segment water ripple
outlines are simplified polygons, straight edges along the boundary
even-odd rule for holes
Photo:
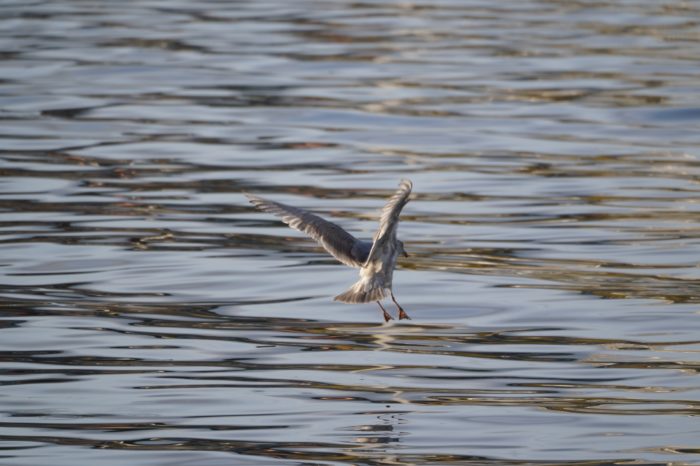
[[[0,6],[0,120],[0,361],[2,457],[17,465],[103,464],[546,465],[688,465],[697,463],[700,275],[698,188],[700,177],[697,6],[689,2],[599,2],[530,0],[513,4],[443,0],[436,2],[200,2],[158,1],[92,6],[81,2],[6,2]],[[241,192],[253,192],[318,212],[366,239],[373,236],[379,209],[401,178],[412,178],[416,189],[399,228],[409,254],[396,273],[395,292],[414,320],[385,326],[375,305],[335,305],[331,298],[355,279],[355,272],[338,265],[312,242],[249,206]]]

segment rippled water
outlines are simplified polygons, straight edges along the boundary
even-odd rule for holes
[[[16,465],[468,465],[523,465],[700,464],[700,61],[700,7],[695,1],[389,1],[44,1],[0,1],[0,294],[1,318],[0,462]],[[354,282],[357,272],[338,264],[307,239],[247,204],[244,190],[316,211],[366,238],[375,231],[378,210],[403,177],[414,180],[414,200],[405,208],[400,234],[410,254],[395,275],[395,293],[414,320],[383,325],[377,306],[336,304],[331,298]]]

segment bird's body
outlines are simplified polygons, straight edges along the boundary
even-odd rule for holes
[[[399,254],[406,254],[401,241],[396,238],[400,212],[408,202],[412,187],[412,182],[403,179],[398,190],[391,198],[382,211],[379,229],[371,242],[358,240],[339,226],[309,212],[288,205],[262,199],[252,195],[246,194],[252,204],[258,209],[280,216],[284,222],[291,227],[307,234],[317,241],[332,255],[338,260],[348,266],[360,268],[360,279],[349,289],[333,299],[347,303],[366,303],[375,301],[379,304],[387,321],[392,318],[379,302],[389,294],[399,310],[399,319],[409,317],[396,301],[392,289],[393,273]]]

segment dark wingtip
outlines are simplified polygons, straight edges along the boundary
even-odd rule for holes
[[[242,192],[242,193],[248,200],[253,206],[260,210],[263,210],[262,207],[266,202],[265,200],[247,192]]]

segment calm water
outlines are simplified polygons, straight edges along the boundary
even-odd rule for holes
[[[15,465],[525,465],[700,464],[700,4],[690,1],[513,1],[269,0],[219,2],[151,1],[8,1],[0,1],[0,310],[0,409],[1,463]],[[338,264],[307,239],[247,204],[245,190],[314,210],[364,237],[374,234],[378,210],[403,177],[413,179],[415,196],[404,212],[400,233],[410,253],[395,275],[395,293],[414,320],[382,325],[377,306],[336,304],[331,298],[355,282],[357,272]]]

